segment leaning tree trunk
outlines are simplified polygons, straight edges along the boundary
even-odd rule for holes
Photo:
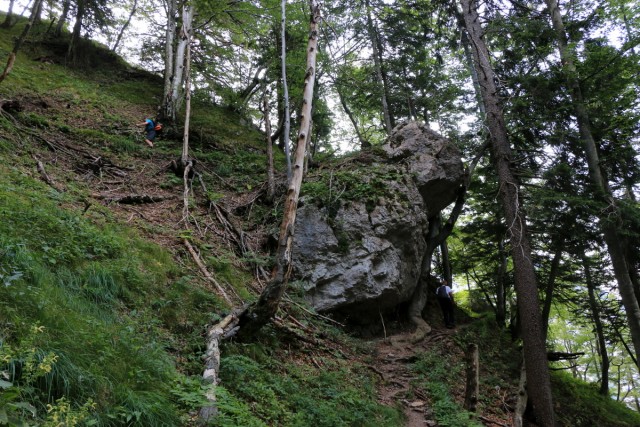
[[[115,42],[111,50],[116,53],[121,41],[123,35],[126,30],[130,24],[132,19],[135,14],[137,10],[137,0],[134,0],[134,2],[130,13],[127,20],[124,24],[119,32]]]
[[[604,333],[604,329],[602,323],[599,309],[595,294],[595,284],[592,277],[588,258],[583,250],[580,255],[582,260],[588,292],[589,299],[589,303],[595,327],[598,345],[598,349],[601,359],[601,382],[599,390],[599,393],[605,396],[609,396],[609,372],[610,362],[607,351],[607,346]]]
[[[623,239],[617,228],[622,222],[622,215],[616,201],[602,172],[596,145],[591,129],[589,115],[582,94],[577,75],[577,70],[573,59],[574,53],[569,45],[562,17],[556,0],[545,0],[550,11],[553,28],[555,28],[564,75],[570,91],[574,113],[576,117],[581,141],[586,157],[589,169],[589,174],[597,199],[605,203],[607,208],[601,210],[599,224],[608,249],[622,302],[624,306],[637,361],[640,354],[640,306],[636,296],[622,245]]]
[[[42,0],[36,0],[33,6],[31,15],[29,20],[25,26],[21,34],[16,41],[13,49],[8,58],[7,63],[3,72],[0,76],[0,84],[11,71],[13,67],[17,54],[22,44],[28,35],[29,32],[34,23],[36,13],[42,3]]]
[[[550,271],[545,290],[545,297],[542,312],[543,332],[546,340],[548,332],[549,319],[554,292],[556,280],[562,257],[562,250],[559,246],[555,251],[551,264]]]
[[[482,97],[487,115],[486,118],[493,150],[493,160],[498,176],[501,200],[510,237],[511,251],[515,273],[515,285],[524,346],[524,354],[527,376],[528,391],[532,401],[537,421],[540,426],[553,427],[555,422],[549,372],[538,299],[536,278],[526,224],[526,219],[520,202],[519,185],[511,169],[511,149],[495,82],[495,75],[489,61],[489,53],[484,40],[475,0],[460,0],[465,28],[469,36],[475,63],[478,71]]]
[[[352,124],[357,137],[360,144],[360,149],[366,149],[371,147],[371,143],[366,139],[360,129],[359,125],[355,116],[352,111],[349,107],[347,103],[345,98],[342,93],[341,88],[342,85],[338,83],[338,78],[332,78],[336,92],[337,92],[340,103],[344,111]]]
[[[287,178],[289,182],[292,177],[292,170],[290,148],[290,109],[288,88],[286,68],[286,0],[281,0],[281,62],[283,97],[284,119],[283,144],[287,163]]]
[[[248,336],[259,329],[271,319],[276,313],[288,281],[291,267],[291,254],[298,199],[303,177],[305,151],[307,144],[309,126],[311,118],[313,94],[316,74],[316,62],[318,38],[318,24],[321,18],[320,13],[320,8],[316,0],[309,0],[311,11],[310,29],[307,52],[307,71],[305,77],[300,129],[297,141],[292,178],[289,183],[283,211],[283,218],[280,229],[277,251],[275,257],[275,265],[271,280],[262,293],[257,302],[245,310],[240,316],[239,323],[241,336]]]

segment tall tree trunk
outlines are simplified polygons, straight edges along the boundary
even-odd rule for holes
[[[573,110],[576,117],[581,141],[586,155],[590,177],[597,199],[605,203],[607,208],[601,211],[599,225],[604,237],[612,263],[620,294],[625,310],[636,356],[636,361],[640,353],[640,306],[636,297],[622,246],[622,237],[619,233],[617,227],[623,222],[621,213],[600,168],[600,162],[595,141],[591,130],[589,117],[580,87],[575,64],[573,59],[574,53],[569,45],[562,17],[556,0],[546,0],[551,15],[552,25],[556,32],[560,56],[565,78],[570,91]]]
[[[30,18],[14,45],[14,47],[8,58],[7,63],[3,72],[0,76],[0,83],[4,80],[11,71],[13,67],[18,51],[28,35],[30,30],[34,24],[35,14],[38,9],[42,5],[42,0],[35,0]]]
[[[365,0],[365,3],[367,15],[367,27],[372,49],[372,53],[374,61],[374,66],[376,71],[376,75],[381,94],[384,127],[387,135],[390,135],[393,127],[391,121],[384,82],[382,73],[382,69],[380,57],[378,49],[378,40],[377,42],[378,35],[371,16],[371,9],[369,0]]]
[[[118,34],[117,38],[111,50],[114,52],[116,52],[118,48],[123,35],[126,30],[130,24],[131,21],[137,10],[137,1],[139,0],[134,0],[132,8],[127,20],[123,26]]]
[[[498,235],[498,249],[499,263],[498,272],[496,280],[496,322],[500,327],[504,327],[506,323],[506,290],[507,268],[508,263],[507,256],[504,245],[504,240],[502,235]]]
[[[75,22],[72,33],[67,54],[67,61],[74,65],[78,64],[77,63],[78,57],[78,45],[80,41],[81,35],[82,26],[84,18],[86,11],[86,0],[78,0],[77,3],[76,21]]]
[[[590,262],[583,250],[580,255],[582,260],[588,292],[589,300],[589,304],[595,326],[598,346],[598,350],[601,360],[601,382],[599,390],[599,393],[605,396],[609,396],[609,371],[610,363],[607,351],[607,347],[602,322],[600,316],[600,311],[595,294],[595,286],[591,273]]]
[[[42,16],[43,5],[43,1],[39,1],[41,2],[36,2],[37,6],[37,7],[34,11],[33,23],[35,24],[39,24],[42,20],[41,16]]]
[[[531,251],[524,212],[520,203],[519,185],[511,169],[511,151],[507,131],[498,97],[494,72],[489,61],[489,53],[484,41],[475,0],[460,0],[465,26],[470,39],[475,63],[477,67],[482,96],[487,114],[487,119],[493,150],[493,160],[498,176],[501,200],[510,237],[511,251],[515,273],[515,287],[522,330],[528,389],[538,424],[545,427],[555,427],[555,419],[551,391],[550,379],[538,300],[536,276],[532,260]]]
[[[267,197],[269,201],[273,200],[275,193],[274,168],[273,149],[273,145],[271,137],[271,128],[270,117],[269,100],[266,92],[263,99],[263,104],[265,127],[267,150]]]
[[[284,152],[286,157],[287,165],[287,176],[289,182],[292,178],[292,170],[290,148],[290,109],[288,87],[286,67],[286,0],[281,0],[281,64],[283,96],[284,120],[283,143]]]
[[[183,141],[183,145],[181,157],[181,163],[183,168],[186,168],[189,161],[189,130],[190,122],[191,100],[191,79],[190,75],[191,71],[191,36],[190,32],[187,36],[188,38],[186,46],[185,71],[185,98],[186,104],[184,128]]]
[[[542,312],[543,332],[546,340],[548,329],[550,313],[554,292],[556,279],[562,257],[562,249],[558,248],[555,252],[551,264],[550,271],[545,291],[545,297]]]
[[[70,9],[70,0],[64,0],[62,12],[58,20],[54,34],[54,37],[60,37],[62,33],[62,31],[67,20],[69,11]]]
[[[165,51],[164,60],[165,64],[164,75],[164,81],[163,98],[160,119],[166,121],[172,121],[174,116],[174,106],[171,100],[171,95],[172,83],[174,76],[174,65],[175,61],[174,54],[175,54],[174,47],[177,29],[176,24],[177,0],[166,0],[167,26],[165,36]]]
[[[12,26],[13,16],[13,9],[15,0],[10,0],[8,11],[4,20],[0,27],[5,28],[9,28]]]
[[[191,28],[195,7],[185,2],[182,12],[182,24],[177,44],[175,56],[174,70],[171,88],[171,95],[172,115],[170,119],[175,122],[177,118],[177,113],[180,109],[182,100],[182,90],[185,77],[185,55],[191,36]]]
[[[291,248],[293,241],[298,199],[303,177],[305,151],[308,137],[307,131],[309,130],[316,73],[316,62],[318,39],[318,25],[321,18],[319,5],[316,0],[309,0],[311,11],[310,30],[307,51],[307,71],[305,77],[300,129],[297,140],[292,178],[289,183],[283,210],[283,219],[281,224],[277,250],[275,257],[275,265],[271,280],[262,293],[256,303],[244,311],[239,317],[240,332],[241,336],[249,336],[269,321],[276,313],[281,299],[286,289],[289,277],[291,264]]]

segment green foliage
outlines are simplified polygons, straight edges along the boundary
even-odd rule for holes
[[[401,424],[400,415],[396,410],[382,406],[375,401],[375,389],[371,377],[354,367],[330,364],[320,371],[304,365],[296,365],[279,360],[276,356],[263,353],[259,362],[246,356],[236,355],[224,357],[221,362],[221,376],[225,389],[218,388],[220,395],[220,416],[215,425],[221,426],[242,425],[262,426],[266,425],[301,426],[316,425],[320,427],[357,426],[396,426]]]

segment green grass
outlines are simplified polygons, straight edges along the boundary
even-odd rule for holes
[[[220,414],[213,425],[220,426],[302,426],[335,427],[360,426],[398,426],[403,425],[401,411],[383,406],[376,402],[374,384],[372,377],[356,364],[329,363],[322,370],[283,361],[274,354],[261,352],[258,356],[231,355],[223,358],[221,376],[223,387],[218,388]]]
[[[95,225],[87,218],[57,207],[67,196],[51,193],[49,189],[14,170],[3,167],[0,174],[0,301],[0,369],[9,380],[17,402],[27,402],[34,407],[40,419],[46,418],[46,405],[64,397],[77,409],[91,400],[96,404],[89,417],[97,425],[121,425],[128,419],[127,425],[179,426],[185,410],[175,403],[172,394],[182,380],[173,359],[164,349],[180,340],[201,342],[200,335],[208,316],[220,304],[215,298],[180,279],[169,254],[152,244],[145,242],[115,225]],[[200,348],[186,344],[184,350],[185,368],[192,367],[196,376],[201,369]],[[55,359],[48,372],[36,376],[37,368],[50,355]]]

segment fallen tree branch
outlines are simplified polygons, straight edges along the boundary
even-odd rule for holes
[[[506,424],[504,424],[490,419],[483,416],[478,416],[478,418],[486,423],[489,423],[489,425],[495,425],[503,427],[510,427]]]
[[[192,246],[187,239],[184,239],[184,243],[196,263],[207,280],[213,284],[218,289],[219,295],[223,297],[230,306],[234,306],[232,302],[220,284],[219,284],[208,270]]]
[[[50,186],[56,190],[60,192],[63,191],[54,180],[49,177],[45,170],[43,163],[34,155],[32,155],[33,159],[36,161],[37,169],[40,174],[41,178]]]
[[[345,327],[345,325],[335,320],[317,313],[310,311],[300,304],[297,303],[289,298],[286,297],[282,299],[287,302],[295,305],[299,308],[311,315],[327,321],[341,327]]]

